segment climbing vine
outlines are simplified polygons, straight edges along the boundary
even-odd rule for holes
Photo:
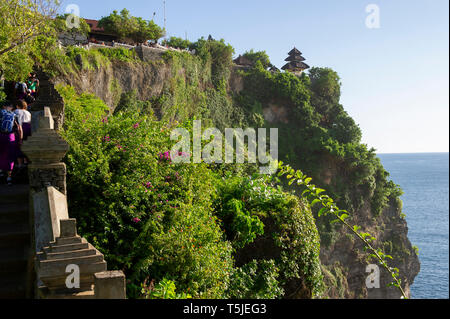
[[[399,277],[399,269],[391,267],[387,264],[387,259],[393,259],[391,255],[386,254],[380,249],[374,248],[371,243],[377,239],[368,233],[360,231],[361,227],[356,225],[352,225],[345,220],[349,217],[348,211],[340,209],[339,208],[331,197],[325,194],[324,195],[325,190],[317,187],[313,184],[311,184],[312,178],[305,175],[299,170],[295,170],[288,165],[285,165],[281,162],[279,162],[279,177],[286,175],[286,179],[289,181],[289,185],[296,184],[304,189],[302,195],[308,199],[312,207],[318,204],[322,206],[318,212],[318,216],[334,215],[337,218],[331,222],[335,223],[339,222],[346,226],[355,236],[363,242],[365,246],[364,249],[369,251],[370,253],[369,257],[377,260],[388,272],[391,276],[393,280],[389,285],[399,289],[403,298],[407,299],[406,293],[401,286],[401,280]]]

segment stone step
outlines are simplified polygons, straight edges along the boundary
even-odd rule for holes
[[[52,247],[66,245],[77,244],[82,242],[82,238],[79,236],[74,237],[62,238],[60,237],[56,239],[56,243],[51,243],[51,245]]]
[[[23,223],[28,223],[29,217],[29,205],[27,201],[15,203],[0,203],[0,224],[9,224],[14,223],[12,224]]]
[[[21,273],[5,276],[0,276],[0,299],[25,299],[26,295],[26,278],[25,273]]]
[[[2,255],[0,257],[0,276],[2,276],[6,274],[20,273],[24,272],[25,273],[27,269],[27,261],[25,255],[22,250],[22,252],[17,252],[16,254]]]
[[[85,249],[67,252],[57,253],[51,253],[45,254],[46,259],[49,260],[57,260],[75,258],[83,257],[92,256],[96,255],[97,252],[91,245],[89,249]]]
[[[83,267],[88,269],[90,265],[105,263],[103,255],[97,251],[96,255],[90,256],[63,259],[53,260],[41,260],[39,263],[39,270],[42,277],[48,277],[49,274],[65,274],[67,265],[75,265],[79,266],[82,273],[89,273],[89,271],[82,271]]]
[[[47,247],[43,248],[43,249],[46,254],[51,253],[57,253],[73,251],[78,250],[88,249],[90,247],[85,239],[82,239],[82,241],[80,244],[76,244],[64,245],[52,247]]]
[[[93,259],[89,262],[83,263],[77,263],[77,260],[68,262],[67,260],[63,261],[57,261],[57,263],[49,264],[42,265],[42,262],[40,263],[39,272],[41,278],[57,278],[62,277],[66,278],[68,274],[66,276],[66,269],[68,265],[76,265],[79,267],[81,276],[89,276],[99,272],[103,272],[107,270],[107,263],[103,260],[98,262],[92,263]]]
[[[72,274],[70,272],[66,273],[67,264],[62,264],[60,265],[51,265],[50,267],[46,267],[46,269],[39,268],[39,275],[42,281],[50,290],[54,291],[67,290],[66,282],[67,278]],[[95,282],[94,274],[96,273],[103,272],[107,270],[107,265],[105,261],[100,262],[83,264],[76,264],[79,266],[80,274],[79,280],[80,284],[80,288],[78,292],[90,287]]]
[[[28,203],[29,199],[29,185],[16,185],[10,186],[4,185],[0,185],[0,205],[2,204],[17,203]]]
[[[12,224],[10,225],[0,225],[0,248],[23,245],[25,247],[30,241],[30,231],[28,225],[22,224]]]
[[[5,256],[12,256],[15,258],[20,259],[24,259],[24,260],[28,257],[26,256],[27,252],[27,247],[21,247],[23,246],[17,247],[10,246],[6,247],[0,248],[0,260]]]

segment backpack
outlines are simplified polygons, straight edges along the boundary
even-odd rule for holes
[[[17,83],[17,91],[20,93],[26,93],[27,87],[25,83],[21,82]]]
[[[33,104],[35,102],[35,98],[31,95],[27,95],[26,97],[25,95],[25,101],[26,101],[28,105]],[[30,110],[30,107],[29,108]]]
[[[5,110],[3,110],[1,111],[0,122],[0,132],[3,133],[12,133],[13,131],[15,116],[13,113]]]

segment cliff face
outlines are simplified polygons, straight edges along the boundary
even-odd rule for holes
[[[382,299],[400,299],[401,295],[397,288],[387,286],[393,280],[384,269],[380,267],[380,289],[367,289],[365,285],[366,279],[369,274],[366,270],[367,264],[363,248],[360,242],[348,238],[341,229],[337,242],[327,247],[321,246],[321,263],[334,270],[324,278],[330,283],[337,281],[336,271],[343,273],[338,286],[347,287],[343,291],[331,290],[329,296],[333,298],[359,298]],[[407,295],[410,296],[410,286],[413,282],[420,269],[420,263],[407,236],[408,230],[405,220],[400,217],[396,204],[392,203],[383,212],[383,217],[374,221],[370,219],[370,208],[366,207],[356,212],[353,220],[357,224],[362,226],[364,230],[374,235],[378,240],[374,243],[375,247],[383,247],[395,258],[389,265],[399,269],[403,287]]]
[[[136,90],[138,97],[142,100],[148,100],[161,94],[164,87],[169,81],[171,77],[171,69],[169,65],[163,63],[162,60],[156,60],[162,63],[132,63],[119,61],[115,61],[96,70],[87,70],[73,73],[69,76],[61,76],[54,79],[55,84],[71,85],[79,92],[89,92],[99,97],[113,110],[117,105],[122,93],[128,92]]]
[[[320,257],[323,267],[324,280],[328,287],[327,296],[331,298],[358,298],[381,299],[398,299],[402,297],[400,292],[396,287],[387,287],[392,281],[392,277],[385,269],[380,266],[380,288],[374,289],[367,289],[366,280],[370,273],[366,271],[367,265],[377,261],[367,261],[367,255],[364,251],[364,245],[343,227],[335,227],[333,231],[333,240],[322,240]],[[378,215],[373,212],[370,204],[371,196],[366,196],[358,209],[350,212],[351,223],[362,227],[361,230],[369,233],[377,239],[374,243],[374,247],[382,247],[384,252],[392,256],[394,260],[388,265],[399,269],[402,286],[406,294],[410,297],[410,287],[420,270],[420,261],[408,238],[408,228],[407,223],[402,214],[400,199],[391,199],[385,209]],[[314,181],[318,185],[327,189],[339,179],[347,179],[349,171],[341,160],[327,154],[322,156],[319,170]],[[289,120],[294,117],[289,111],[289,106],[283,105],[283,102],[271,101],[262,107],[266,122],[272,125],[280,125],[289,124]],[[356,192],[360,192],[359,185],[354,185]],[[329,223],[318,218],[318,223]],[[351,184],[351,179],[346,181]]]
[[[78,92],[90,92],[101,98],[113,110],[117,105],[121,94],[136,90],[138,98],[144,101],[160,97],[163,92],[174,85],[175,79],[173,74],[184,77],[186,72],[182,69],[175,72],[172,64],[156,57],[152,63],[133,63],[114,61],[110,64],[96,70],[84,70],[70,76],[59,77],[54,79],[55,83],[72,85]],[[366,278],[370,275],[366,271],[367,262],[362,245],[345,230],[339,227],[334,229],[335,235],[332,241],[322,243],[320,256],[323,267],[324,278],[328,288],[325,295],[331,298],[400,298],[400,294],[396,288],[386,286],[391,282],[390,275],[380,268],[380,289],[366,289]],[[397,201],[392,200],[381,214],[376,215],[371,211],[370,195],[365,198],[357,210],[349,213],[352,217],[351,223],[361,226],[363,231],[367,231],[376,237],[375,247],[382,247],[385,252],[393,256],[394,260],[392,266],[399,268],[400,274],[405,291],[409,294],[409,288],[420,269],[419,260],[407,236],[408,228],[405,220],[401,215],[401,209]],[[291,124],[292,118],[291,107],[282,100],[273,99],[263,104],[261,113],[267,124],[273,126]],[[334,156],[323,156],[320,165],[321,169],[316,175],[315,183],[325,188],[332,183],[337,177],[344,178],[348,173]],[[232,72],[228,82],[228,92],[231,96],[244,91],[244,81],[238,72]],[[197,72],[206,72],[206,70],[198,69]],[[296,134],[292,130],[286,134]],[[296,150],[289,150],[294,155]],[[205,87],[204,82],[200,87]]]

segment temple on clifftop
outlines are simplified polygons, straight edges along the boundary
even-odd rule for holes
[[[307,64],[303,62],[305,59],[300,51],[294,47],[295,48],[288,53],[288,57],[285,61],[289,62],[288,63],[282,67],[282,70],[288,71],[296,75],[301,75],[303,71],[308,69],[310,68]]]

